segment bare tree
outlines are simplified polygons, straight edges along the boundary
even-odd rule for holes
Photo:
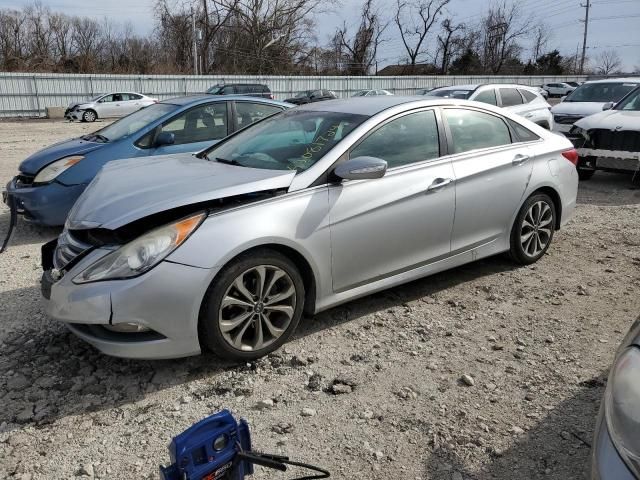
[[[596,68],[599,74],[604,75],[608,75],[614,73],[619,70],[622,65],[622,61],[620,57],[615,50],[606,50],[598,55],[597,60],[598,63]]]
[[[549,42],[550,38],[550,33],[548,28],[546,24],[539,22],[533,29],[532,54],[532,60],[535,62],[543,53],[547,51],[547,46]]]
[[[509,59],[518,59],[521,49],[517,42],[519,38],[527,34],[528,30],[526,25],[521,20],[519,8],[517,2],[508,6],[505,2],[490,8],[481,25],[482,51],[482,59],[486,70],[494,74],[498,74]]]
[[[412,2],[401,0],[397,0],[396,10],[394,19],[395,23],[399,30],[402,42],[407,52],[409,63],[413,68],[416,64],[417,58],[424,50],[424,43],[428,33],[444,7],[448,4],[450,0],[416,0]]]
[[[447,74],[452,58],[456,56],[464,50],[465,44],[463,37],[458,35],[465,30],[464,24],[453,25],[451,19],[446,19],[441,23],[442,33],[437,38],[437,44],[436,59],[440,59],[439,64],[441,74]]]
[[[333,40],[338,50],[338,55],[343,55],[347,57],[349,61],[346,70],[349,75],[366,75],[370,70],[376,59],[378,48],[382,40],[382,35],[387,26],[382,24],[381,18],[374,5],[374,0],[365,0],[361,12],[360,24],[355,34],[350,38],[346,24],[342,28],[337,30]]]

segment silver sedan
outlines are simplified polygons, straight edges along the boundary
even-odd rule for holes
[[[65,119],[89,122],[93,122],[100,118],[115,118],[125,116],[147,106],[158,102],[157,99],[139,93],[131,92],[113,92],[115,93],[102,94],[95,97],[86,102],[73,102],[67,109],[65,113]]]
[[[555,233],[573,215],[577,191],[576,152],[569,141],[498,107],[461,100],[391,96],[338,100],[310,104],[277,114],[238,132],[197,155],[181,154],[109,162],[74,205],[60,239],[43,247],[43,294],[49,299],[48,312],[82,338],[109,355],[140,358],[165,358],[198,354],[203,346],[224,357],[241,360],[254,359],[280,347],[292,335],[302,318],[359,297],[502,252],[509,252],[516,263],[530,264],[540,259],[551,245]]]

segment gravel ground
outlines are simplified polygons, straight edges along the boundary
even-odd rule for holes
[[[581,185],[576,219],[558,233],[548,255],[532,267],[518,267],[501,257],[491,258],[350,303],[306,320],[295,338],[285,348],[255,363],[239,365],[224,363],[209,354],[184,360],[149,362],[120,360],[104,356],[69,334],[64,327],[45,317],[39,294],[39,245],[57,233],[20,224],[9,249],[0,259],[0,478],[157,478],[157,465],[168,460],[166,446],[172,436],[210,413],[225,407],[250,420],[256,447],[328,467],[336,479],[497,479],[530,478],[571,479],[585,477],[594,423],[613,351],[640,309],[640,190],[631,188],[628,176],[599,174]],[[0,122],[0,182],[9,181],[23,157],[57,140],[88,131],[96,126],[45,121]],[[256,479],[280,479],[288,476],[259,469]],[[0,235],[6,228],[9,216],[3,205],[0,209]]]

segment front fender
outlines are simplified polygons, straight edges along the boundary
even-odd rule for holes
[[[328,194],[326,188],[318,188],[289,194],[209,216],[195,233],[167,258],[172,261],[198,267],[218,270],[240,254],[255,247],[270,245],[284,246],[295,251],[306,260],[315,277],[317,293],[330,292],[331,285],[330,276],[330,234],[328,212]]]

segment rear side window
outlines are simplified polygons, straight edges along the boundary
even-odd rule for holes
[[[517,89],[511,88],[500,88],[500,94],[502,101],[502,106],[505,107],[523,104],[523,100],[520,94]]]
[[[445,118],[451,133],[452,147],[452,153],[461,153],[473,150],[481,149],[510,144],[511,138],[509,130],[505,122],[499,117],[489,114],[472,110],[460,109],[445,109]]]
[[[521,89],[519,91],[524,97],[526,101],[526,103],[528,103],[536,99],[538,97],[532,92],[527,90]]]
[[[439,140],[436,119],[433,111],[422,111],[400,117],[390,121],[377,129],[368,136],[350,152],[350,158],[362,156],[371,156],[383,159],[388,163],[389,168],[401,166],[439,157]]]
[[[226,86],[222,88],[221,93],[221,94],[226,95],[232,94],[236,93],[236,90],[234,86]]]
[[[282,108],[276,106],[258,103],[248,102],[236,102],[236,109],[237,115],[236,120],[237,128],[243,128],[250,124],[282,111]]]
[[[495,91],[494,89],[491,89],[480,92],[473,100],[476,101],[493,105],[497,106],[497,101]]]
[[[518,141],[525,142],[538,140],[540,137],[523,126],[516,122],[510,119],[506,119],[513,131],[514,131]]]

